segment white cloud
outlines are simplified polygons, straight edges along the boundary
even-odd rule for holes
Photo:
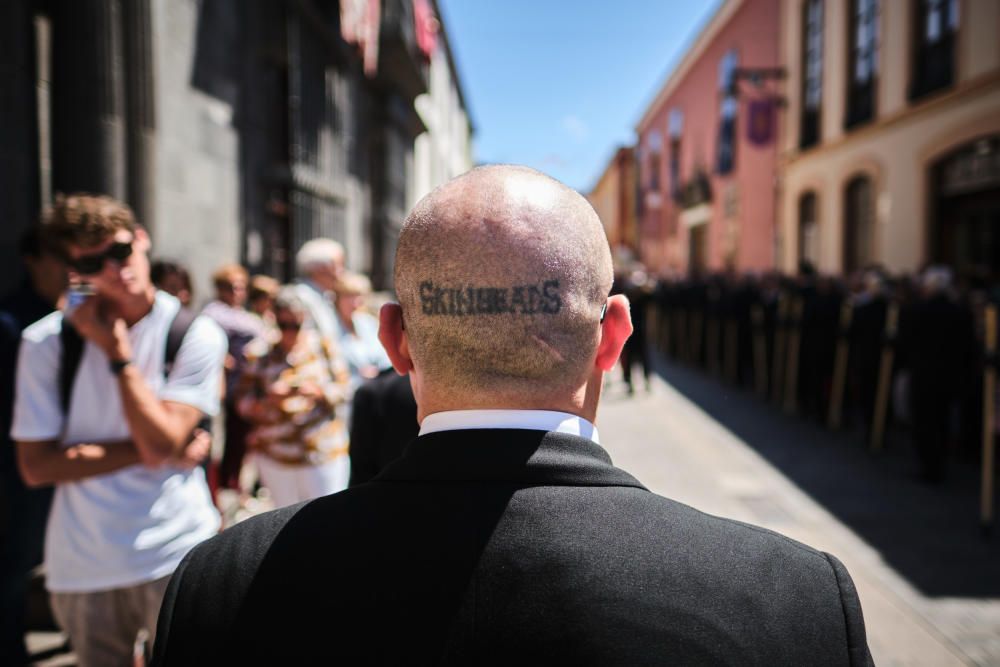
[[[575,143],[583,143],[589,138],[589,126],[581,119],[575,115],[568,115],[562,118],[561,124],[563,129],[571,138]]]

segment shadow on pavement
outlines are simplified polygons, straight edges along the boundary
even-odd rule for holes
[[[953,462],[947,482],[939,486],[928,486],[916,481],[913,452],[904,433],[889,439],[884,451],[876,455],[868,452],[859,433],[832,433],[814,421],[787,416],[779,409],[743,389],[734,388],[699,371],[659,358],[656,363],[658,375],[750,446],[800,488],[873,547],[893,569],[928,597],[995,597],[1000,595],[1000,526],[994,527],[992,538],[984,539],[979,526],[979,465]]]

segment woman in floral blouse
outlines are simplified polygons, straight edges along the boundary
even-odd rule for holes
[[[307,311],[293,289],[284,288],[275,300],[274,313],[280,337],[273,345],[262,339],[255,340],[244,349],[247,363],[236,391],[235,401],[239,411],[252,425],[247,443],[255,453],[262,484],[270,490],[277,508],[346,489],[349,477],[348,434],[338,409],[346,401],[349,374],[335,342],[321,338],[318,332],[302,327]]]

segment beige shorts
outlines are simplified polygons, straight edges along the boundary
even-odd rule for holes
[[[148,632],[147,655],[151,653],[159,611],[170,577],[166,577],[130,587],[85,593],[51,593],[51,604],[56,620],[69,637],[80,667],[114,667],[119,665],[130,667],[134,664],[133,652],[139,632],[144,629]]]

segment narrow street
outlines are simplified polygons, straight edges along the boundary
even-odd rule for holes
[[[608,380],[598,419],[602,442],[618,466],[630,472],[653,491],[707,512],[767,527],[837,556],[851,572],[861,597],[872,655],[879,666],[1000,665],[1000,531],[984,540],[977,523],[978,467],[969,463],[954,466],[947,484],[931,488],[915,481],[910,450],[903,434],[895,433],[884,452],[876,457],[864,450],[856,433],[833,434],[805,419],[788,416],[749,393],[680,365],[661,363],[648,393],[638,378],[635,396],[628,396],[618,371]],[[34,633],[28,638],[34,652],[52,656],[38,663],[50,667],[75,664],[71,656],[60,652],[61,633]]]
[[[1000,534],[984,540],[977,525],[978,468],[971,464],[953,467],[949,481],[941,487],[922,486],[911,475],[911,458],[906,439],[897,436],[879,457],[866,452],[855,436],[832,434],[806,419],[789,417],[747,392],[676,364],[660,364],[649,393],[637,382],[635,396],[628,396],[619,375],[608,382],[598,421],[603,443],[617,464],[635,475],[653,491],[705,511],[773,529],[840,558],[852,574],[861,596],[872,654],[877,665],[1000,665]]]

